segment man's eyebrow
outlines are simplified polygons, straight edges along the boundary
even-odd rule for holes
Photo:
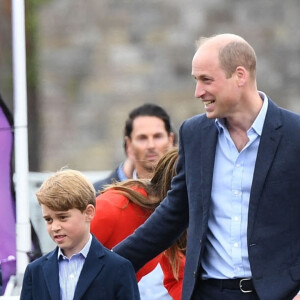
[[[142,133],[141,134],[137,134],[136,137],[147,137],[149,135]]]

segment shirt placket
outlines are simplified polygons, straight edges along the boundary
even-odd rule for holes
[[[232,189],[231,194],[232,196],[231,201],[232,205],[231,226],[231,244],[232,260],[234,267],[234,275],[238,277],[243,273],[242,259],[241,236],[242,209],[242,183],[243,167],[244,165],[243,160],[243,156],[244,158],[243,152],[239,153],[234,162],[233,168],[232,179]]]

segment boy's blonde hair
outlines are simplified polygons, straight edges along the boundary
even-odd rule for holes
[[[92,184],[81,172],[74,170],[69,169],[65,169],[57,172],[53,175],[44,181],[44,182],[40,188],[36,193],[37,198],[40,205],[42,204],[46,206],[55,211],[64,211],[75,208],[83,212],[89,204],[95,205],[95,190]]]

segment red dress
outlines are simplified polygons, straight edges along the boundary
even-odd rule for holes
[[[106,247],[110,249],[134,232],[135,229],[142,225],[152,212],[152,210],[146,209],[130,201],[123,195],[112,189],[98,196],[96,200],[96,213],[91,225],[91,231],[100,242]],[[138,281],[145,275],[151,272],[160,262],[164,275],[164,285],[173,299],[180,300],[181,296],[185,258],[182,254],[178,278],[178,282],[174,277],[167,257],[162,253],[147,263],[144,267],[140,269],[136,275]],[[143,189],[137,189],[142,194],[147,195]]]

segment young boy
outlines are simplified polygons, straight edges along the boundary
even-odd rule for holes
[[[45,181],[37,192],[36,196],[41,207],[49,235],[58,246],[55,250],[29,264],[26,269],[24,277],[20,300],[74,300],[133,300],[140,299],[134,270],[130,262],[105,248],[90,234],[90,225],[95,213],[95,191],[92,184],[79,172],[74,170],[63,170],[56,173]]]

